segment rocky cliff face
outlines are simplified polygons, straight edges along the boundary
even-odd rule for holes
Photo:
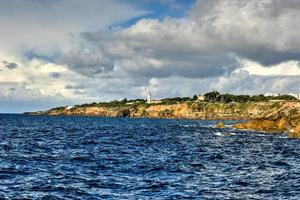
[[[186,103],[182,103],[167,105],[159,105],[153,104],[149,105],[145,104],[135,105],[127,105],[116,107],[112,107],[84,106],[77,106],[71,109],[63,108],[52,109],[44,112],[32,113],[31,114],[60,115],[79,115],[98,116],[121,117],[138,117],[161,118],[175,118],[198,119],[245,119],[249,120],[256,119],[263,119],[269,116],[269,118],[274,117],[277,112],[281,109],[281,112],[285,112],[284,107],[299,107],[298,102],[258,102],[236,103],[217,103],[195,102],[188,102]]]
[[[89,106],[77,106],[71,109],[63,108],[52,109],[44,112],[29,113],[29,114],[46,115],[82,115],[93,116],[116,117],[136,117],[159,118],[168,118],[203,119],[217,119],[221,120],[232,119],[239,120],[243,119],[251,121],[246,123],[233,125],[236,129],[250,129],[259,131],[278,132],[288,132],[290,137],[300,137],[300,102],[258,102],[236,103],[218,103],[196,102],[188,102],[186,103],[181,103],[169,105],[142,104],[136,105],[126,105],[115,107],[105,106],[107,107]]]
[[[300,136],[300,102],[295,102],[297,103],[286,103],[282,105],[278,108],[271,112],[267,113],[260,119],[253,120],[249,122],[245,123],[241,123],[234,125],[234,128],[241,129],[248,129],[260,131],[275,132],[280,132],[278,133],[287,132],[290,138],[299,138]]]
[[[266,116],[271,114],[275,112],[282,107],[288,103],[284,102],[260,102],[256,103],[252,102],[244,103],[210,103],[199,102],[195,103],[186,103],[170,105],[153,105],[146,107],[139,107],[136,112],[137,116],[154,117],[182,118],[193,119],[244,119],[248,120],[257,119],[262,119]],[[293,105],[297,103],[291,102],[289,103]]]

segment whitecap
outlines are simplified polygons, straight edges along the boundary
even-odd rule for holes
[[[224,135],[220,132],[215,132],[214,135],[218,136],[222,136]]]

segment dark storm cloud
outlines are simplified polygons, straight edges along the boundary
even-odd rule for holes
[[[77,84],[73,85],[69,84],[70,85],[66,85],[65,88],[66,89],[83,89],[86,87],[82,84]]]
[[[77,89],[73,91],[73,94],[78,95],[82,95],[87,94],[87,92],[80,90]]]
[[[112,71],[114,66],[110,59],[106,57],[100,51],[94,50],[85,51],[84,49],[76,49],[78,50],[74,50],[67,52],[62,58],[60,63],[68,65],[69,69],[70,69],[83,75],[92,77],[93,76],[97,74],[104,73],[110,71]]]
[[[27,52],[26,51],[25,55],[29,60],[36,59],[42,60],[52,63],[57,63],[58,58],[61,56],[60,53],[57,52],[52,55],[47,55],[35,52],[34,50],[31,50]]]
[[[49,74],[50,77],[54,78],[58,78],[62,75],[58,72],[53,72]]]
[[[71,85],[73,84],[69,84],[65,86],[65,89],[69,90],[73,90],[73,94],[78,95],[82,95],[87,94],[87,92],[83,90],[86,88],[83,84],[77,84]]]
[[[18,66],[18,64],[13,62],[4,61],[2,62],[6,68],[11,69],[16,69]]]
[[[293,60],[300,60],[300,52],[295,52],[289,51],[283,52],[275,51],[271,49],[259,48],[255,49],[250,49],[239,52],[239,56],[240,55],[254,61],[256,61],[265,66],[271,66],[280,63]]]
[[[269,66],[292,60],[300,60],[300,30],[297,26],[300,20],[300,1],[296,0],[287,0],[283,1],[279,0],[241,0],[237,1],[225,0],[204,0],[197,3],[191,14],[191,18],[197,22],[197,23],[208,36],[219,44],[219,48],[224,48],[225,51],[229,51],[241,56],[262,64],[262,65]]]

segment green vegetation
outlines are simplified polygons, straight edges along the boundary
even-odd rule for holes
[[[158,104],[163,105],[168,105],[180,103],[187,102],[195,100],[194,99],[190,97],[176,97],[172,98],[166,98],[161,100],[162,102]]]
[[[141,115],[143,117],[148,116],[150,114],[145,110],[147,109],[143,109]]]
[[[297,100],[294,96],[288,95],[270,96],[264,96],[263,94],[250,96],[251,95],[243,95],[223,94],[218,93],[220,92],[214,91],[204,94],[205,99],[204,100],[204,101],[209,102],[222,102],[226,103],[235,102],[241,103],[250,102],[268,101],[275,100],[283,100],[290,101]]]
[[[51,110],[62,111],[66,109],[66,107],[65,107],[57,107],[50,109],[51,112]]]
[[[116,100],[108,102],[101,102],[95,103],[97,102],[90,103],[79,105],[74,106],[74,108],[79,107],[111,107],[121,107],[128,106],[132,107],[138,105],[145,104],[146,101],[143,99],[139,99],[127,100],[126,98],[120,101]]]
[[[290,95],[280,95],[275,97],[269,96],[264,96],[263,94],[250,96],[251,95],[242,95],[226,94],[222,94],[216,91],[212,91],[204,94],[204,100],[202,101],[198,100],[197,94],[192,97],[181,97],[167,98],[161,99],[161,103],[157,103],[154,105],[169,105],[183,103],[188,103],[189,107],[196,111],[203,111],[205,105],[202,105],[208,102],[215,103],[237,103],[256,102],[279,101],[293,101],[298,99]],[[108,102],[98,102],[88,103],[80,105],[76,105],[70,109],[93,107],[104,107],[118,109],[122,108],[123,109],[131,109],[138,110],[138,106],[143,106],[146,108],[152,105],[147,103],[145,99],[133,99],[129,100],[126,98],[120,101],[116,100]],[[50,110],[55,110],[59,111],[67,109],[65,107],[58,107]],[[167,114],[172,114],[170,113],[163,113],[164,115]],[[147,113],[142,113],[145,114]]]

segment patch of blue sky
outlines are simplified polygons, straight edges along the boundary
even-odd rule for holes
[[[185,17],[187,13],[193,6],[196,1],[197,0],[127,0],[125,1],[137,7],[137,9],[143,10],[147,14],[116,24],[115,24],[109,28],[120,27],[124,28],[129,27],[134,24],[138,21],[144,18],[157,19],[161,21],[167,17],[176,18],[181,18]]]

